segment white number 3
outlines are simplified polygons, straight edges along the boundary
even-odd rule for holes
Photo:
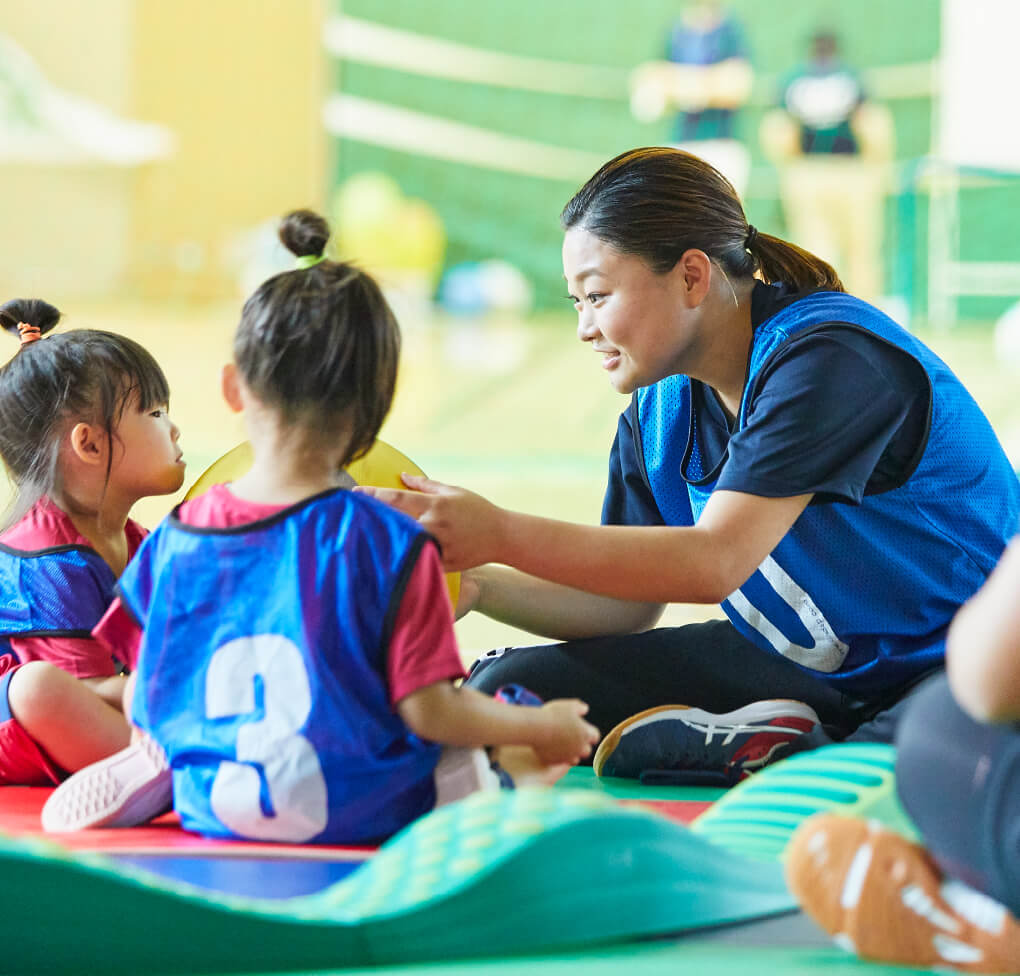
[[[235,639],[218,648],[212,656],[206,676],[205,707],[208,719],[228,718],[256,711],[256,678],[261,678],[265,717],[239,726],[236,742],[236,761],[222,761],[211,788],[210,803],[214,815],[229,829],[242,837],[290,842],[305,842],[324,830],[328,820],[327,789],[320,762],[310,742],[298,733],[311,711],[311,697],[306,668],[298,647],[281,635],[260,635]],[[264,814],[261,801],[263,776],[272,813]]]

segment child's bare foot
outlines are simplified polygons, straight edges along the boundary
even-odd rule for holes
[[[543,764],[532,747],[521,745],[504,745],[493,750],[493,758],[511,777],[516,787],[541,786],[551,786],[563,777],[570,768],[569,763]]]

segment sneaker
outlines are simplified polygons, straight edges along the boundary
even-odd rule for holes
[[[1020,972],[1020,923],[1004,906],[960,882],[945,879],[926,850],[875,822],[823,813],[805,822],[792,837],[786,859],[787,884],[805,911],[843,947],[867,959],[916,967],[979,973]]]
[[[73,774],[56,788],[43,807],[41,817],[43,829],[48,832],[70,832],[96,827],[127,827],[145,823],[172,808],[172,774],[165,754],[160,746],[147,735],[139,734],[136,740],[126,748]]]
[[[708,785],[732,785],[788,752],[789,744],[819,723],[818,715],[807,705],[798,701],[778,699],[753,703],[733,712],[717,714],[681,705],[662,706],[641,712],[620,723],[604,738],[593,759],[594,772],[600,776],[639,778],[646,783],[702,783]]]
[[[443,746],[433,774],[436,792],[435,807],[440,807],[463,799],[475,793],[500,789],[503,783],[499,772],[491,762],[485,749],[473,747]]]

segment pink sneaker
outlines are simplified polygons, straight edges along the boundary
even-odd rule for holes
[[[930,855],[921,847],[871,821],[823,813],[807,820],[793,835],[786,853],[786,880],[804,910],[842,946],[866,959],[940,970],[979,973],[1020,973],[1020,923],[1004,906],[959,882],[944,879]]]
[[[41,815],[42,828],[48,832],[68,832],[97,827],[126,827],[145,823],[172,808],[172,775],[165,753],[155,741],[143,733],[136,733],[136,741],[121,751],[79,770],[59,785],[44,805]]]

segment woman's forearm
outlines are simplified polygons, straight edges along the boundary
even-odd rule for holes
[[[504,566],[489,565],[472,571],[472,575],[479,588],[479,596],[474,609],[498,621],[553,640],[567,640],[639,632],[654,627],[664,609],[662,604],[623,601],[595,595],[531,576]]]

